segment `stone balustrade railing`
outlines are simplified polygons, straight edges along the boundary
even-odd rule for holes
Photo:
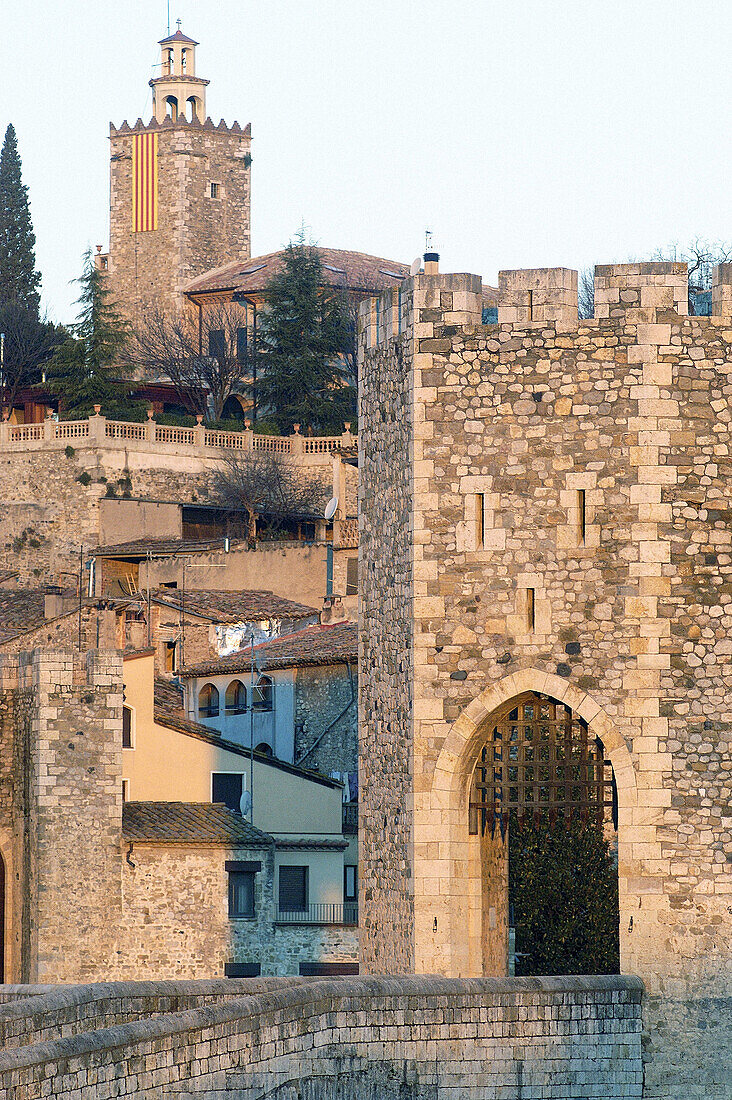
[[[294,456],[324,456],[357,446],[357,436],[352,434],[348,422],[341,436],[307,437],[296,431],[290,436],[258,435],[248,427],[241,431],[212,430],[199,423],[192,428],[158,424],[151,417],[143,423],[109,420],[98,412],[84,420],[62,421],[50,417],[41,423],[16,425],[6,421],[0,422],[0,451],[18,451],[82,445],[102,447],[119,443],[173,447],[177,449],[253,451]]]

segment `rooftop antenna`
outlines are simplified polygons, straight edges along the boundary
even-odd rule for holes
[[[170,0],[167,0],[167,36],[170,37]]]
[[[425,252],[429,253],[433,252],[433,235],[431,230],[428,227],[425,231]]]

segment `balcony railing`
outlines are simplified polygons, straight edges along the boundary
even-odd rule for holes
[[[342,808],[342,830],[345,835],[356,835],[358,831],[358,803],[343,803]]]
[[[311,904],[304,909],[292,910],[285,910],[277,909],[274,918],[276,923],[299,924],[345,925],[354,926],[358,924],[358,903],[355,901],[343,903],[319,903]]]

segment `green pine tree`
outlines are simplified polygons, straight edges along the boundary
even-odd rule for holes
[[[619,923],[617,867],[601,823],[593,819],[582,821],[576,814],[569,822],[561,818],[552,824],[545,818],[536,822],[529,816],[520,820],[512,814],[509,830],[509,894],[513,907],[517,954],[516,975],[617,973],[619,969]]]
[[[270,280],[265,295],[266,311],[262,318],[257,366],[258,374],[255,397],[259,412],[275,422],[280,433],[288,433],[296,422],[315,433],[336,434],[343,430],[344,421],[356,421],[356,391],[349,362],[353,336],[353,326],[345,293],[326,284],[318,249],[305,243],[302,234],[285,249],[283,270]]]
[[[60,346],[47,371],[47,380],[54,395],[58,397],[64,414],[77,418],[89,415],[95,404],[100,404],[104,415],[114,419],[138,417],[140,412],[129,399],[129,386],[121,375],[119,359],[126,340],[126,327],[110,301],[110,292],[105,283],[105,274],[95,266],[91,249],[84,255],[84,270],[77,281],[82,289],[76,304],[80,307],[76,323],[71,327],[73,334]]]
[[[21,163],[14,126],[8,124],[0,157],[0,302],[15,301],[37,316],[40,302],[39,286],[41,279],[40,273],[35,269],[35,235],[33,231],[28,200],[28,190],[22,181]]]

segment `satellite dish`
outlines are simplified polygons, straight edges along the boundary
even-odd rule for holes
[[[339,502],[339,497],[333,497],[328,503],[325,510],[324,517],[328,521],[332,520],[338,508]]]
[[[410,276],[416,275],[420,273],[422,264],[422,258],[419,256],[414,259],[411,265],[410,270]]]

